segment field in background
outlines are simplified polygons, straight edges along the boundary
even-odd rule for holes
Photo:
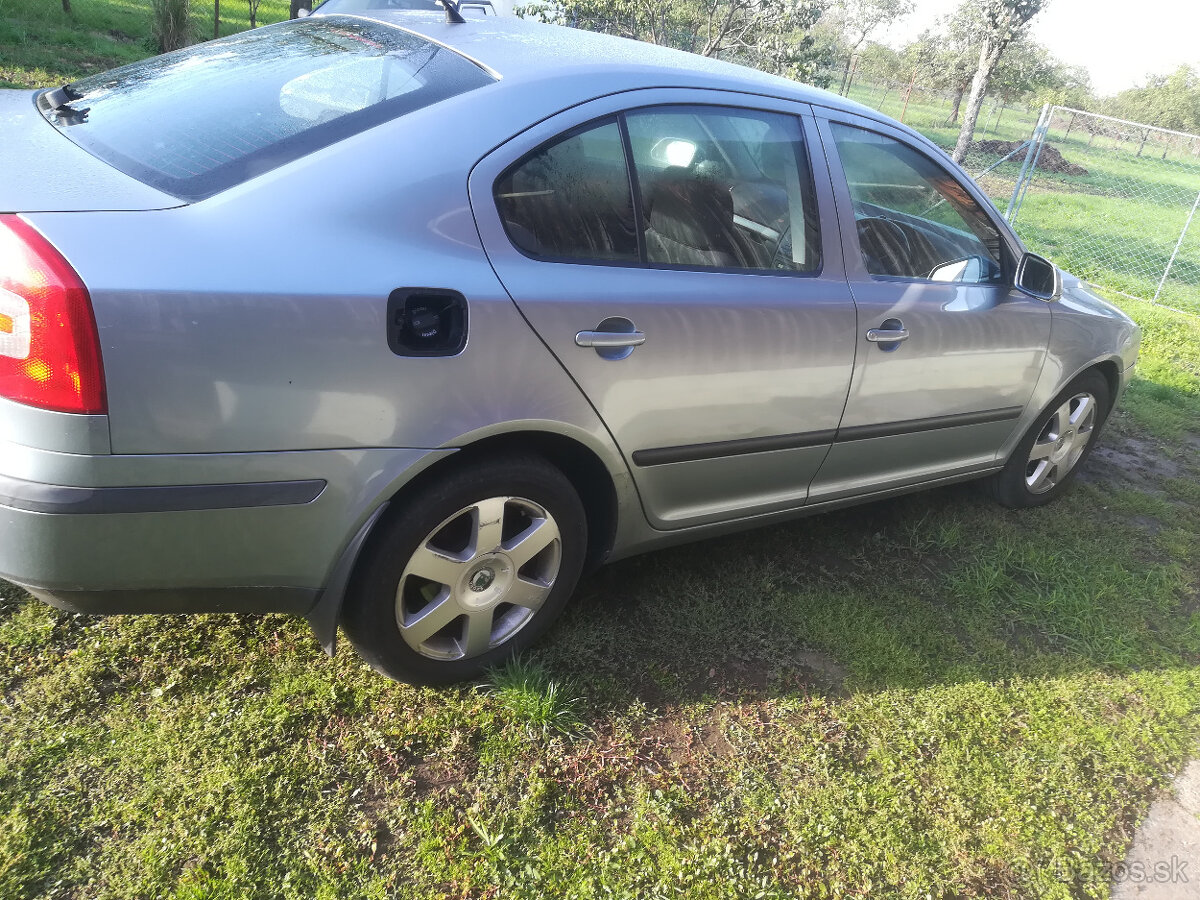
[[[1106,288],[1145,300],[1152,299],[1177,243],[1191,205],[1200,189],[1200,157],[1189,147],[1165,149],[1152,144],[1138,157],[1138,139],[1116,140],[1108,136],[1092,137],[1080,126],[1067,135],[1066,123],[1060,119],[1049,131],[1047,145],[1061,153],[1065,161],[1088,170],[1086,176],[1037,170],[1014,224],[1031,250],[1047,255],[1069,272]],[[957,126],[945,124],[952,105],[947,98],[916,90],[906,107],[901,86],[856,82],[846,96],[909,124],[950,152],[958,136]],[[1200,316],[1200,220],[1199,216],[1185,235],[1158,302]],[[993,168],[1004,154],[975,149],[969,153],[963,167],[974,176],[992,170],[978,180],[1002,212],[1006,211],[1025,157],[1024,150]],[[1032,136],[1040,110],[1023,106],[1003,108],[988,100],[981,115],[976,141],[1024,142]]]
[[[1076,491],[1050,509],[1006,513],[963,485],[629,560],[594,575],[534,656],[482,685],[435,691],[392,684],[367,671],[348,649],[326,660],[301,621],[283,617],[75,617],[52,611],[10,587],[0,587],[0,897],[207,900],[368,897],[787,897],[815,896],[1101,898],[1149,801],[1194,748],[1200,709],[1200,320],[1125,302],[1146,331],[1139,374]],[[57,0],[0,0],[0,78],[21,86],[56,84],[148,53],[148,3],[75,0],[76,24],[64,27]],[[1039,221],[1096,229],[1098,198],[1080,189],[1078,207],[1052,216],[1032,191],[1020,221],[1037,245]],[[1015,141],[1031,132],[1010,109],[996,136]],[[284,18],[286,7],[263,0],[260,19]],[[1148,233],[1154,210],[1129,226]],[[1096,167],[1094,180],[1128,174]],[[932,131],[944,146],[954,129]]]

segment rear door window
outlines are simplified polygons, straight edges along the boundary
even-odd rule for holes
[[[508,237],[525,255],[551,261],[585,261],[682,267],[815,273],[821,267],[816,202],[800,122],[790,115],[710,106],[641,108],[587,124],[550,141],[520,159],[497,179],[493,194]]]
[[[800,124],[796,117],[774,113],[700,106],[651,108],[627,113],[628,128],[642,204],[647,258],[650,263],[737,269],[815,271],[819,266],[816,205]]]
[[[37,102],[47,119],[83,148],[140,181],[184,199],[199,200],[363,130],[496,80],[488,72],[455,52],[402,29],[360,19],[332,16],[290,22],[213,41],[126,66],[67,85],[64,91],[42,93]]]

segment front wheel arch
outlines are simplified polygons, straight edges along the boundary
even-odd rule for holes
[[[1113,408],[1116,398],[1107,375],[1096,365],[1076,375],[1036,416],[1010,454],[1003,468],[982,482],[987,491],[999,504],[1016,509],[1044,505],[1060,496],[1066,491],[1094,448],[1102,428]],[[1055,434],[1046,434],[1051,422],[1059,412],[1065,416],[1068,405],[1073,408],[1077,398],[1089,397],[1094,409],[1087,424],[1086,439],[1082,428],[1066,427],[1062,440],[1055,443]],[[1038,474],[1034,456],[1055,460],[1054,478],[1048,487],[1027,483],[1027,473]],[[1079,438],[1084,438],[1085,443],[1078,445]],[[1056,468],[1060,465],[1066,466],[1061,472]],[[1078,455],[1074,454],[1073,447],[1078,447]],[[1036,444],[1039,453],[1032,453]]]

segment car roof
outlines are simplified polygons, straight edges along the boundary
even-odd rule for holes
[[[840,109],[883,120],[875,110],[821,89],[732,63],[635,40],[512,17],[471,18],[464,24],[448,24],[441,13],[407,10],[371,10],[329,15],[351,15],[397,26],[436,41],[485,66],[503,80],[543,80],[587,73],[598,79],[612,78],[613,90],[627,89],[628,76],[638,77],[643,87],[706,87],[768,95]]]

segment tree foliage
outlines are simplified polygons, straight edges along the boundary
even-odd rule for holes
[[[822,24],[837,29],[851,52],[859,50],[873,35],[911,14],[915,8],[915,0],[836,0],[822,17]]]
[[[1200,133],[1200,72],[1188,65],[1182,65],[1169,75],[1151,76],[1145,85],[1124,91],[1104,104],[1103,111],[1116,117],[1178,131]]]
[[[741,62],[772,73],[798,78],[810,76],[816,67],[810,31],[824,10],[824,0],[559,0],[552,4],[534,1],[519,10],[522,15],[672,47],[706,56]]]

